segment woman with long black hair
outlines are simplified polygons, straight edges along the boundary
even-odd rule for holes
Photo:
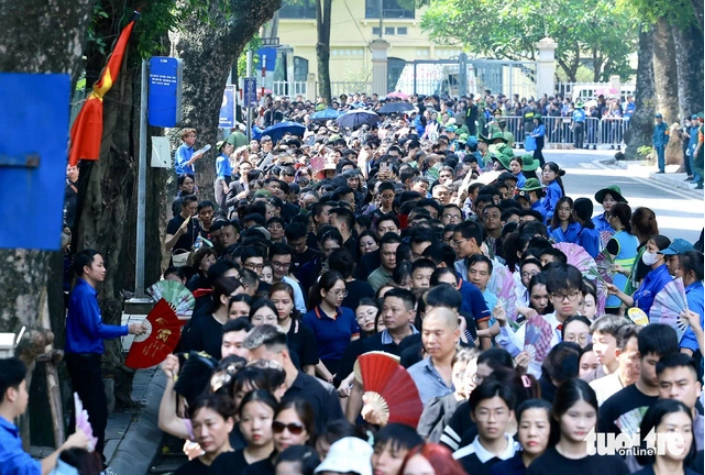
[[[571,379],[558,386],[552,410],[551,444],[545,453],[531,463],[527,471],[528,475],[548,475],[568,473],[572,475],[591,475],[598,474],[625,475],[629,473],[629,469],[621,457],[614,455],[589,455],[586,437],[596,426],[598,414],[598,406],[595,392],[586,382],[579,379]]]

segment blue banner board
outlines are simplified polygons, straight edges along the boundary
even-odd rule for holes
[[[182,114],[182,81],[183,61],[177,58],[167,57],[152,57],[149,62],[148,125],[159,127],[175,127],[181,122]]]
[[[221,106],[219,117],[219,128],[230,128],[234,127],[235,109],[235,89],[233,85],[227,85],[224,92],[222,105]]]
[[[245,77],[244,80],[243,103],[245,107],[253,108],[257,106],[257,84],[256,77],[249,78]]]
[[[0,248],[21,248],[47,250],[59,250],[61,242],[68,147],[71,92],[70,76],[63,74],[29,74],[1,73],[0,78],[0,115],[3,125],[0,129],[0,223]]]

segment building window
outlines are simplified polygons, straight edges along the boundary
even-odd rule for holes
[[[385,27],[384,32],[385,35],[395,35],[395,28],[393,27]]]
[[[316,19],[316,11],[315,0],[282,0],[282,7],[279,11],[280,18],[285,19]]]
[[[378,27],[373,27],[372,30],[372,34],[375,36],[379,36],[380,34],[380,28]]]
[[[415,19],[415,10],[399,4],[397,0],[381,0],[383,12],[383,18],[394,19]],[[365,17],[369,19],[380,18],[380,0],[365,0],[366,9]]]
[[[397,35],[406,35],[408,34],[408,30],[407,27],[397,27],[396,32]]]

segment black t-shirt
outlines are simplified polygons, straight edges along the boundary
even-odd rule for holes
[[[316,365],[319,361],[319,355],[315,336],[311,328],[306,324],[298,320],[293,320],[287,333],[287,345],[291,353],[294,353],[297,357],[300,368],[310,365]]]
[[[347,249],[355,260],[358,261],[360,253],[358,242],[355,238],[351,236],[348,240],[343,243],[343,248]]]
[[[348,294],[344,299],[341,305],[343,307],[349,308],[354,310],[357,306],[362,298],[374,298],[375,292],[371,285],[367,281],[355,279],[349,282],[346,282],[346,287]]]
[[[343,354],[338,366],[338,371],[334,383],[336,387],[340,385],[340,382],[352,373],[355,362],[360,355],[363,354],[364,348],[364,342],[367,338],[361,338],[351,342],[350,342]]]
[[[371,273],[381,265],[381,257],[380,253],[378,248],[378,250],[368,253],[362,256],[359,264],[356,268],[354,276],[356,279],[366,280]]]
[[[379,332],[369,337],[364,339],[363,348],[363,354],[368,352],[375,351],[381,351],[389,353],[397,356],[401,356],[401,350],[400,345],[392,341],[391,343],[387,344],[383,344],[381,338],[383,333]]]
[[[217,457],[208,469],[208,475],[241,475],[243,472],[249,465],[245,459],[243,449],[224,453]]]
[[[242,473],[244,475],[275,475],[275,469],[270,457],[266,459],[248,466]]]
[[[201,460],[197,458],[188,462],[177,469],[174,473],[174,475],[208,475],[208,467],[200,461]]]
[[[294,254],[292,264],[292,274],[296,275],[300,269],[303,265],[316,259],[321,253],[308,246],[306,251],[300,254]]]
[[[223,330],[223,325],[214,318],[213,315],[208,315],[197,320],[182,334],[180,350],[185,352],[194,351],[204,351],[217,360],[221,360],[221,350]]]
[[[646,410],[658,401],[658,396],[648,396],[644,394],[637,389],[636,384],[632,384],[624,388],[613,395],[604,402],[600,408],[598,426],[600,432],[618,434],[622,432],[622,428],[630,429],[627,432],[633,435],[633,430],[639,428],[641,421]]]
[[[443,445],[447,446],[452,451],[456,451],[461,446],[460,444],[464,434],[471,430],[476,428],[476,424],[472,420],[470,414],[470,405],[468,401],[464,401],[458,405],[457,409],[451,417],[447,425],[444,430],[439,442]]]
[[[190,250],[195,242],[200,230],[196,220],[192,218],[188,223],[186,232],[182,235],[179,238],[172,249],[172,254],[177,250]],[[170,220],[167,225],[167,234],[175,235],[185,219],[179,214]]]
[[[288,388],[282,400],[302,399],[308,402],[311,406],[314,413],[317,433],[322,433],[329,421],[341,419],[344,417],[337,393],[330,393],[313,377],[304,373],[300,372],[291,387]]]
[[[619,456],[593,455],[578,459],[569,459],[558,453],[555,447],[551,447],[542,455],[532,462],[527,471],[527,475],[555,475],[559,474],[582,475],[624,475],[629,474],[629,470],[626,464]]]
[[[65,215],[65,222],[68,227],[72,228],[74,224],[77,202],[77,188],[78,182],[71,182],[67,177],[66,181],[64,205]]]

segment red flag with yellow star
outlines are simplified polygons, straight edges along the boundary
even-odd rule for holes
[[[139,14],[135,14],[133,18],[123,29],[116,43],[107,65],[100,78],[94,85],[91,93],[84,104],[71,129],[71,146],[69,156],[69,162],[70,166],[76,166],[79,159],[90,160],[98,160],[100,152],[103,128],[103,100],[104,96],[112,86],[118,75],[134,24]]]

